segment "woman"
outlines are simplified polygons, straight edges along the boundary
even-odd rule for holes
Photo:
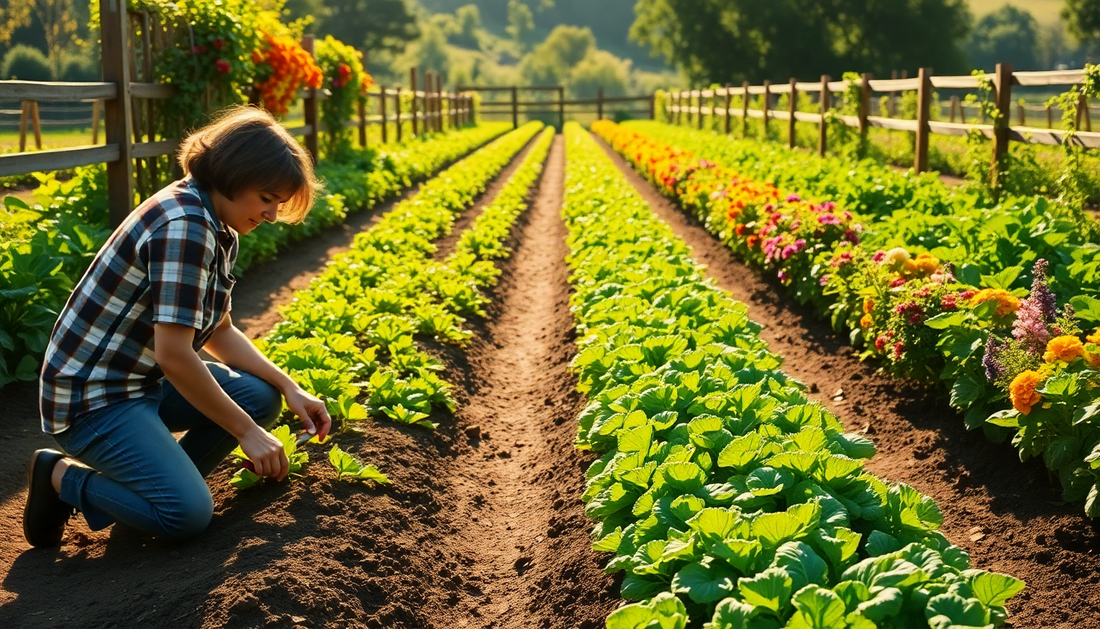
[[[310,210],[317,184],[309,154],[265,111],[238,107],[184,140],[178,160],[186,176],[142,203],[112,234],[76,287],[53,330],[40,379],[42,427],[71,458],[49,448],[36,451],[31,460],[23,532],[32,546],[58,546],[68,519],[79,510],[93,531],[119,522],[161,537],[184,538],[202,532],[211,521],[214,506],[204,478],[239,444],[259,474],[281,480],[288,473],[288,461],[280,442],[267,431],[285,406],[300,417],[307,432],[325,438],[332,423],[322,401],[299,388],[288,375],[264,357],[231,321],[232,270],[238,249],[238,234],[247,234],[265,221],[301,221]],[[219,362],[203,362],[197,353],[202,348]],[[171,433],[187,431],[177,443]]]

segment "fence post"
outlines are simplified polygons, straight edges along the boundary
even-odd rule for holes
[[[955,124],[956,118],[956,109],[958,102],[958,97],[954,95],[950,96],[950,122]]]
[[[38,150],[42,150],[41,123],[39,109],[39,103],[36,101],[30,101],[29,104],[31,112],[31,117],[32,127],[35,139],[35,145]]]
[[[859,115],[860,151],[861,158],[867,146],[867,141],[869,130],[868,118],[870,114],[871,98],[871,89],[870,87],[871,73],[863,73],[861,76],[861,85]]]
[[[743,81],[742,120],[742,138],[747,138],[748,124],[749,98],[750,98],[750,83],[746,80]]]
[[[930,130],[929,126],[932,94],[931,69],[921,67],[918,73],[918,100],[916,141],[914,165],[915,172],[919,174],[929,169],[928,154]]]
[[[1079,129],[1083,126],[1085,131],[1091,131],[1091,115],[1087,95],[1082,92],[1079,95],[1077,110],[1078,114],[1078,121],[1077,125]]]
[[[306,88],[307,96],[303,101],[304,117],[305,124],[310,126],[311,130],[305,137],[305,145],[313,160],[315,165],[318,161],[318,148],[319,126],[318,103],[316,96],[316,88]],[[302,48],[313,58],[315,41],[314,36],[310,34],[305,34],[302,39]]]
[[[789,98],[789,113],[790,117],[788,127],[788,144],[790,148],[795,148],[796,144],[796,123],[797,101],[798,94],[796,84],[796,79],[792,77],[789,82],[790,89]]]
[[[98,140],[101,112],[102,101],[95,99],[92,104],[92,145],[98,145]]]
[[[358,101],[358,134],[360,146],[364,148],[367,146],[367,123],[366,118],[368,95],[364,94]]]
[[[29,101],[21,101],[21,110],[19,130],[19,152],[24,152],[26,149],[26,137],[28,125],[29,113]]]
[[[559,120],[560,124],[559,129],[563,131],[565,123],[565,108],[564,87],[559,85],[557,89],[558,97],[558,106]]]
[[[381,121],[381,139],[383,144],[388,143],[387,104],[386,89],[384,85],[379,85],[380,94],[379,101]]]
[[[1026,126],[1026,112],[1024,107],[1024,103],[1021,101],[1017,103],[1017,118],[1019,126]]]
[[[769,124],[769,114],[771,87],[771,82],[766,79],[763,83],[764,94],[763,92],[763,138],[766,142],[768,138]]]
[[[1011,104],[1011,87],[1013,76],[1012,63],[1001,63],[996,65],[994,81],[995,99],[995,104],[1000,115],[994,127],[993,140],[993,157],[991,167],[991,188],[996,196],[999,190],[1000,174],[999,172],[1003,156],[1007,154],[1009,141],[1009,120]]]
[[[132,133],[131,129],[132,109],[128,36],[129,21],[127,13],[127,4],[122,0],[102,0],[100,4],[101,54],[104,81],[115,83],[117,87],[117,97],[105,102],[105,140],[108,145],[115,144],[119,147],[119,159],[106,164],[110,225],[114,227],[122,223],[132,210],[134,202],[133,182],[134,178]]]
[[[402,140],[402,132],[403,134],[401,115],[401,87],[398,85],[395,89],[395,93],[394,97],[395,101],[395,124],[396,128],[395,137],[396,142],[400,143]]]
[[[894,118],[896,114],[896,91],[890,91],[887,110],[887,117]],[[894,80],[898,78],[898,73],[896,69],[891,71],[891,80]]]
[[[511,102],[513,129],[518,128],[518,90],[516,86],[511,86]]]
[[[830,79],[829,75],[822,75],[821,80],[820,112],[821,118],[819,128],[819,146],[818,151],[820,156],[825,156],[827,149],[827,126],[826,115],[830,107],[831,101],[831,96],[829,86]]]
[[[731,119],[732,115],[731,111],[732,99],[732,89],[731,84],[727,82],[725,85],[725,105],[724,109],[725,113],[724,131],[726,135],[729,135],[731,131]]]
[[[444,131],[444,111],[443,107],[444,103],[443,92],[443,82],[441,73],[436,73],[435,77],[436,83],[436,100],[435,104],[436,126],[436,130],[440,132]]]
[[[702,130],[705,125],[704,102],[704,90],[700,90],[699,93],[698,103],[698,107],[699,115],[697,123],[698,129]]]
[[[597,120],[603,120],[603,88],[598,86],[597,95]]]
[[[1053,113],[1051,105],[1050,106],[1049,101],[1045,106],[1046,112],[1048,129],[1053,129]]]
[[[418,71],[416,67],[412,67],[410,70],[410,83],[413,96],[411,106],[412,136],[415,137],[418,135],[418,105],[416,93],[418,80],[417,75]],[[426,77],[431,73],[425,73]]]

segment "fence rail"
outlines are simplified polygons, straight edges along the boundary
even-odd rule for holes
[[[951,101],[951,116],[948,122],[931,119],[932,89],[978,89],[981,81],[975,76],[934,76],[930,69],[922,68],[916,78],[873,79],[869,74],[862,75],[859,82],[835,81],[825,75],[817,82],[789,81],[780,85],[766,81],[761,85],[728,86],[712,89],[668,92],[666,111],[671,122],[682,125],[686,113],[689,125],[694,120],[701,128],[707,115],[723,119],[726,132],[730,132],[732,119],[739,118],[745,126],[749,119],[763,119],[766,138],[770,119],[788,121],[788,144],[795,146],[795,121],[820,125],[818,152],[824,156],[828,145],[828,125],[822,123],[832,108],[832,94],[858,88],[860,96],[859,115],[838,115],[834,112],[831,117],[848,126],[858,128],[863,139],[871,127],[908,132],[916,134],[914,168],[918,173],[928,170],[928,141],[930,135],[966,136],[974,130],[993,141],[991,185],[997,186],[997,169],[1011,142],[1045,145],[1061,145],[1068,141],[1086,148],[1100,148],[1100,133],[1091,131],[1091,117],[1086,98],[1081,97],[1077,124],[1087,130],[1073,133],[1053,128],[1053,115],[1050,107],[1026,108],[1017,102],[1017,125],[1011,125],[1012,86],[1037,87],[1083,85],[1086,78],[1084,70],[1037,72],[1013,72],[1011,64],[998,64],[995,72],[984,74],[984,81],[992,85],[995,106],[1000,115],[998,124],[955,122],[956,109],[962,114],[962,105],[955,96]],[[870,116],[871,97],[876,93],[887,93],[892,96],[905,91],[917,91],[917,119],[900,119],[891,116]],[[817,113],[796,111],[798,93],[818,94],[819,109]],[[1047,112],[1047,128],[1032,127],[1026,124],[1026,110]],[[771,109],[771,95],[789,94],[787,111]],[[761,108],[749,107],[753,96],[761,97]],[[741,107],[733,108],[733,97],[741,97]]]
[[[564,126],[567,114],[595,114],[598,119],[604,119],[606,107],[610,105],[643,103],[646,108],[626,110],[630,113],[655,118],[655,110],[656,98],[655,94],[644,96],[610,97],[604,96],[602,87],[598,89],[597,97],[593,99],[566,99],[564,86],[460,86],[456,89],[465,92],[498,93],[503,92],[511,96],[506,100],[483,100],[478,107],[481,115],[511,115],[513,126],[518,127],[520,114],[558,115],[560,126]],[[549,100],[520,100],[519,96],[520,92],[553,92],[557,97]]]

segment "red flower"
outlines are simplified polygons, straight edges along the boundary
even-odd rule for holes
[[[896,342],[893,348],[893,356],[894,360],[900,360],[900,359],[905,348],[904,342]]]
[[[218,59],[215,63],[216,69],[218,73],[228,74],[231,70],[231,66],[229,61],[222,59]]]
[[[877,351],[883,351],[889,339],[885,336],[880,335],[875,339],[874,344]]]
[[[213,39],[212,45],[214,49],[220,51],[224,49],[225,45],[225,40],[220,37]]]
[[[906,279],[898,277],[889,284],[889,288],[896,288],[902,286],[906,283]]]
[[[207,48],[203,45],[197,45],[192,47],[192,53],[196,55],[206,54]]]

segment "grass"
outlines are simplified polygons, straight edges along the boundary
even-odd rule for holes
[[[42,149],[47,150],[92,145],[92,130],[90,126],[82,128],[53,128],[47,127],[42,129]],[[6,129],[0,129],[0,154],[13,153],[19,152],[19,133],[17,129]],[[28,128],[26,143],[26,152],[32,152],[37,150],[35,143],[33,132]],[[103,144],[105,134],[101,125],[98,143]]]

